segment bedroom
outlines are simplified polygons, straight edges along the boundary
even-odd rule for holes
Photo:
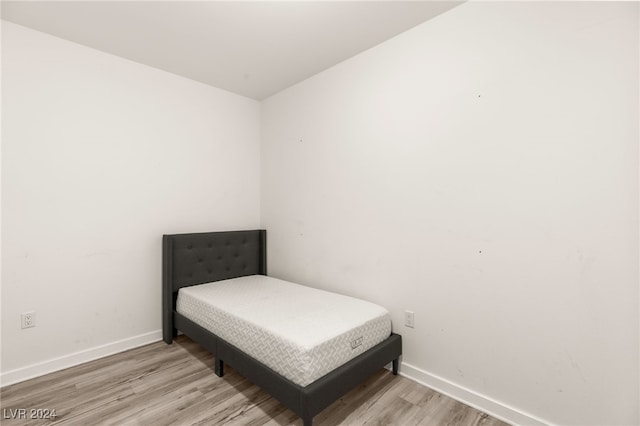
[[[376,302],[391,311],[394,327],[403,337],[402,374],[516,424],[638,424],[639,305],[638,284],[638,3],[466,2],[292,86],[258,101],[2,20],[2,384],[14,382],[161,339],[160,287],[161,234],[265,227],[269,233],[269,274]],[[36,311],[36,328],[20,329],[20,314]],[[404,311],[415,312],[415,328],[404,327]]]

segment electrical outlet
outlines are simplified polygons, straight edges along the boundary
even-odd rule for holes
[[[35,311],[29,311],[31,312],[26,312],[21,314],[21,323],[22,329],[35,327],[36,325],[36,315]]]
[[[405,320],[404,322],[406,327],[414,328],[415,324],[414,312],[410,311],[405,311]]]

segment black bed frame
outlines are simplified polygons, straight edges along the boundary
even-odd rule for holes
[[[266,275],[266,230],[251,230],[167,235],[163,235],[163,289],[162,294],[163,340],[170,345],[179,330],[214,354],[216,375],[223,377],[224,363],[228,363],[238,372],[270,394],[303,419],[304,426],[311,426],[313,417],[347,392],[391,362],[394,375],[398,373],[398,363],[402,350],[401,336],[393,333],[388,339],[308,385],[303,387],[292,382],[214,334],[176,312],[177,291],[182,287],[255,274]]]

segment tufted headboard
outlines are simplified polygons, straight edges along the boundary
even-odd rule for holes
[[[266,276],[266,230],[250,230],[246,231],[233,231],[163,235],[163,268],[162,272],[163,280],[162,302],[163,306],[163,330],[173,329],[173,313],[178,290],[183,287],[249,275],[261,274]]]

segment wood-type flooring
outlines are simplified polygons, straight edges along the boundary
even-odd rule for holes
[[[3,426],[42,425],[228,425],[272,426],[302,425],[302,421],[293,413],[233,370],[232,366],[225,366],[225,376],[221,379],[213,373],[213,356],[196,343],[184,336],[179,336],[172,345],[158,342],[3,388],[0,395],[0,421]],[[507,424],[401,376],[394,376],[385,368],[334,403],[314,418],[314,426],[360,425],[437,426],[507,426]]]

